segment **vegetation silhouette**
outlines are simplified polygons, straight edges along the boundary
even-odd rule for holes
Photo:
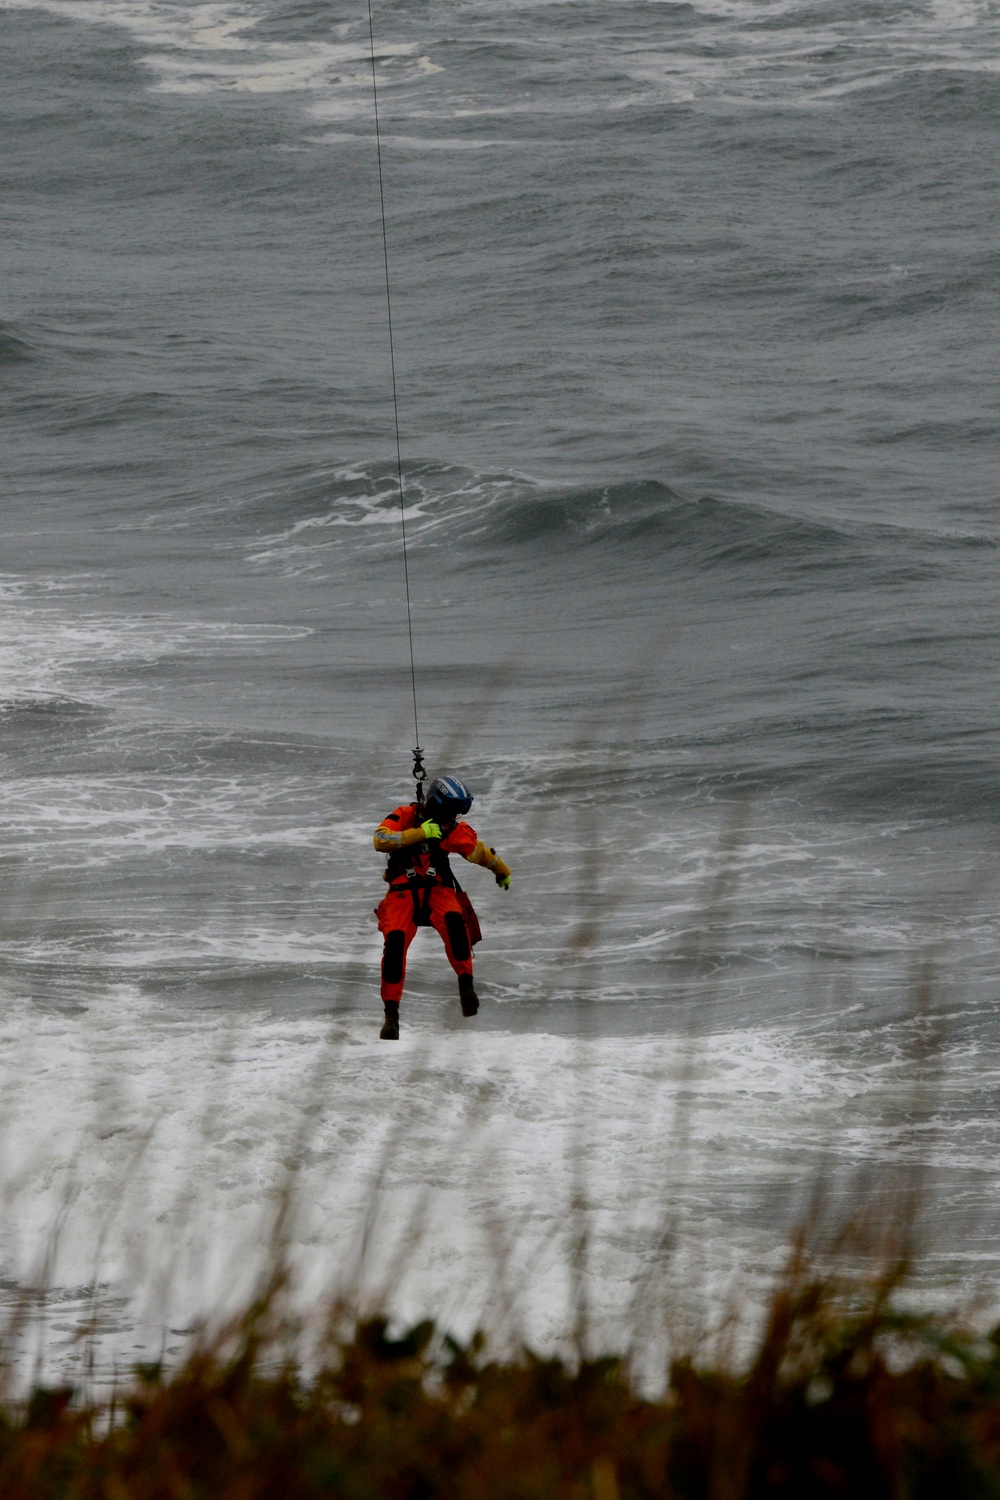
[[[25,1402],[6,1405],[0,1424],[0,1495],[35,1500],[176,1500],[180,1496],[235,1500],[335,1496],[356,1500],[474,1500],[487,1495],[518,1500],[749,1500],[753,1497],[976,1497],[1000,1494],[1000,1329],[986,1336],[940,1314],[914,1314],[899,1305],[908,1270],[903,1225],[891,1232],[877,1271],[848,1270],[869,1234],[855,1221],[830,1245],[816,1211],[796,1237],[749,1358],[703,1362],[690,1353],[672,1358],[658,1394],[643,1394],[625,1357],[541,1357],[525,1347],[497,1357],[481,1333],[462,1343],[427,1320],[397,1331],[383,1316],[361,1317],[345,1302],[326,1309],[320,1342],[306,1370],[301,1359],[302,1322],[286,1312],[288,1281],[279,1265],[244,1315],[212,1337],[198,1337],[176,1369],[144,1364],[105,1400],[80,1403],[71,1387],[36,1388]]]

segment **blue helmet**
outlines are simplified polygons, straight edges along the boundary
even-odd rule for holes
[[[428,817],[440,822],[453,822],[464,816],[470,810],[473,799],[471,792],[461,780],[452,776],[445,776],[436,779],[429,788],[425,802],[425,811]]]

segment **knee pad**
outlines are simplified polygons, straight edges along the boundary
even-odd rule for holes
[[[471,958],[471,950],[466,925],[463,917],[458,912],[448,912],[445,917],[445,924],[453,956],[457,961],[465,961]]]
[[[399,983],[403,976],[403,965],[405,950],[404,935],[402,931],[395,930],[388,933],[385,939],[382,967],[382,976],[385,983],[392,984]]]

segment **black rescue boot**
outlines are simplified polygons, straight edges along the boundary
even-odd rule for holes
[[[479,1001],[474,986],[472,974],[461,974],[458,979],[459,991],[462,1014],[466,1017],[474,1016],[479,1011]]]
[[[391,1001],[384,1002],[385,1019],[379,1035],[382,1040],[395,1040],[399,1038],[399,1003]]]

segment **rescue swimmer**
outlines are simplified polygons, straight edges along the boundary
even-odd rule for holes
[[[389,856],[383,878],[390,887],[376,911],[384,943],[381,970],[381,996],[384,1006],[384,1022],[380,1032],[381,1040],[399,1039],[399,1006],[404,986],[407,951],[419,926],[433,926],[442,938],[449,962],[457,976],[462,1015],[468,1017],[478,1013],[479,1003],[473,980],[472,945],[481,937],[474,911],[451,871],[448,855],[459,854],[470,863],[487,867],[503,890],[510,889],[511,871],[495,850],[479,840],[474,829],[462,820],[471,808],[473,797],[465,784],[454,776],[443,776],[432,782],[423,805],[415,802],[398,807],[381,822],[374,835],[374,849]]]

